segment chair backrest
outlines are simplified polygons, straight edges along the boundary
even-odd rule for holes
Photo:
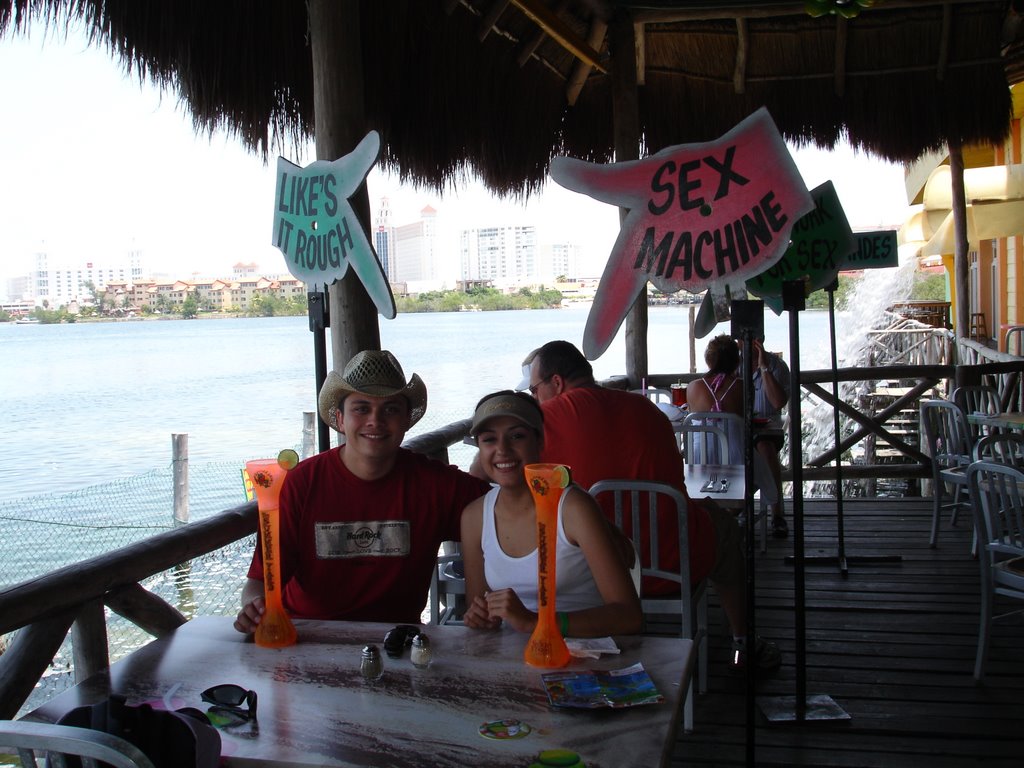
[[[920,420],[925,434],[928,452],[932,459],[933,469],[933,477],[937,478],[940,470],[969,464],[972,459],[972,446],[963,412],[955,403],[945,400],[925,400],[920,402]]]
[[[707,463],[714,464],[728,463],[729,449],[729,443],[725,430],[720,426],[709,424],[684,423],[675,429],[679,437],[680,451],[685,461],[691,464]]]
[[[649,387],[629,390],[634,393],[640,394],[646,397],[656,404],[662,402],[672,404],[672,398],[671,392],[668,388]]]
[[[958,387],[952,392],[952,400],[963,412],[965,416],[976,413],[991,415],[1001,413],[1002,409],[998,392],[995,388],[987,385],[971,385]],[[989,434],[994,431],[982,425],[968,424],[972,439],[977,440],[980,436]]]
[[[1024,471],[1008,465],[994,462],[979,461],[971,464],[967,470],[968,482],[974,507],[976,529],[980,544],[978,558],[985,557],[989,564],[1010,557],[1024,556],[1024,506],[1021,501],[1024,490]]]
[[[606,493],[613,494],[614,524],[629,537],[641,553],[641,577],[659,578],[680,584],[683,617],[693,617],[691,600],[692,588],[689,572],[688,514],[687,499],[681,491],[667,483],[625,479],[609,479],[597,482],[588,490],[595,499]],[[679,567],[664,562],[660,537],[672,535],[672,550],[679,553]],[[674,508],[676,523],[674,530],[659,518],[659,501]]]
[[[72,756],[79,757],[84,768],[94,768],[100,763],[119,768],[154,768],[152,761],[135,746],[122,738],[91,729],[51,724],[20,721],[0,721],[0,745],[15,748],[25,768],[37,768],[36,755]]]
[[[1017,432],[1005,432],[988,435],[980,438],[974,444],[972,456],[975,461],[987,461],[1005,464],[1024,470],[1024,436]]]
[[[721,429],[726,436],[727,444],[727,450],[721,453],[707,454],[700,452],[699,445],[697,451],[687,451],[686,458],[687,463],[696,464],[738,464],[743,463],[743,446],[744,426],[743,419],[737,414],[718,412],[691,412],[683,419],[683,426],[694,425],[703,426],[708,425]]]

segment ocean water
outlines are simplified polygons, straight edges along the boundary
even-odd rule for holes
[[[0,324],[0,503],[38,494],[61,493],[169,467],[172,433],[188,433],[190,462],[237,461],[275,455],[282,448],[300,445],[303,411],[315,411],[313,340],[305,317],[149,321],[36,325]],[[589,305],[552,310],[418,314],[401,314],[394,321],[381,320],[382,346],[395,354],[408,376],[416,371],[428,385],[428,412],[411,434],[417,434],[469,416],[481,395],[519,383],[521,359],[531,350],[551,339],[566,339],[580,346]],[[652,373],[689,372],[688,307],[651,307],[648,353]],[[801,364],[804,369],[828,367],[828,313],[803,311],[799,317]],[[593,364],[598,378],[624,373],[624,334],[621,330],[608,351]],[[789,358],[789,317],[765,317],[766,345]],[[698,371],[702,370],[706,338],[696,340]],[[451,454],[454,462],[465,466],[471,457],[468,449]],[[726,323],[715,332],[729,332]]]

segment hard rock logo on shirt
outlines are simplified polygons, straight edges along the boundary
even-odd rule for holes
[[[358,521],[339,523],[316,523],[315,528],[316,555],[320,559],[348,558],[370,556],[377,557],[404,556],[409,554],[411,537],[409,521]]]

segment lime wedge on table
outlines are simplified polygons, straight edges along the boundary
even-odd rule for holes
[[[283,449],[278,455],[277,460],[279,465],[286,470],[292,470],[299,462],[299,457],[296,451],[292,449]]]
[[[569,468],[563,465],[558,465],[553,470],[553,483],[555,487],[566,489],[570,484],[571,480],[571,476]]]

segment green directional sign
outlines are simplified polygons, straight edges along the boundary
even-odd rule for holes
[[[782,313],[782,286],[785,281],[806,280],[808,293],[826,287],[835,280],[840,270],[849,268],[848,257],[857,250],[857,244],[831,180],[827,181],[810,192],[816,207],[796,222],[791,233],[791,242],[782,259],[771,267],[746,282],[747,291],[761,298],[777,315]]]
[[[896,229],[855,233],[857,248],[847,258],[843,269],[865,269],[898,267],[898,246]]]

